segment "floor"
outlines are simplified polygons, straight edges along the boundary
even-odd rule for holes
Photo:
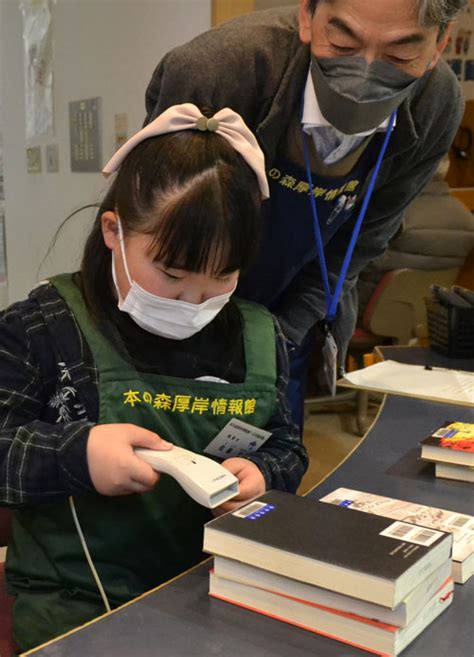
[[[311,461],[297,493],[304,494],[313,488],[338,466],[356,446],[362,437],[358,435],[356,410],[353,402],[332,402],[325,405],[319,405],[317,412],[310,412],[305,420],[304,441]],[[380,399],[371,398],[368,409],[366,424],[366,430],[368,430],[376,417],[380,404]]]

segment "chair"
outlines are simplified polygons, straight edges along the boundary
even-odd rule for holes
[[[459,271],[459,273],[455,281],[455,284],[469,289],[474,291],[474,248],[472,248],[465,260]]]
[[[6,588],[4,563],[0,561],[0,657],[9,657],[15,652],[16,648],[13,638],[12,627],[12,611],[14,599],[7,594]],[[4,508],[0,508],[0,546],[7,546],[9,540],[10,534],[11,512]]]
[[[425,303],[425,298],[429,296],[430,285],[435,284],[449,288],[455,281],[459,272],[458,268],[444,270],[426,270],[404,269],[394,270],[386,273],[377,286],[365,309],[362,322],[362,328],[377,339],[387,337],[392,338],[396,344],[408,344],[415,339],[427,337],[427,323]]]
[[[434,284],[449,287],[455,282],[459,272],[458,267],[447,270],[426,270],[400,269],[387,272],[379,282],[364,311],[362,325],[357,328],[349,344],[348,355],[354,357],[360,368],[364,360],[364,355],[372,352],[376,345],[393,343],[403,345],[426,338],[427,334],[427,324],[425,299],[429,294],[430,285]],[[343,401],[355,401],[357,433],[362,436],[367,428],[367,419],[369,400],[369,394],[364,390],[339,392],[336,398],[328,397],[310,397],[305,400],[305,409],[307,413],[315,412],[322,406]]]

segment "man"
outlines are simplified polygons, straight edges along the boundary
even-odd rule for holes
[[[244,276],[238,294],[267,305],[278,318],[290,345],[290,382],[288,392],[295,420],[302,426],[304,386],[310,355],[319,335],[328,382],[334,387],[336,348],[340,367],[354,327],[356,310],[356,284],[359,271],[383,252],[400,225],[403,211],[427,183],[452,141],[464,109],[459,86],[440,56],[448,40],[453,20],[468,0],[305,0],[301,0],[298,12],[289,8],[254,13],[227,23],[168,53],[156,68],[146,94],[147,122],[170,105],[188,101],[214,112],[227,105],[240,113],[255,133],[264,152],[272,197],[265,207],[265,222],[260,256],[254,268]],[[335,294],[338,277],[343,288]],[[348,248],[351,238],[355,245],[353,253]],[[359,235],[355,224],[362,222]],[[365,215],[362,206],[369,200]]]

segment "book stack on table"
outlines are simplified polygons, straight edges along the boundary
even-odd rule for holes
[[[452,534],[277,491],[269,492],[238,510],[215,519],[204,527],[204,550],[215,555],[213,569],[210,574],[210,595],[219,599],[378,654],[397,655],[451,604],[454,587],[451,571]]]
[[[452,479],[470,482],[474,482],[474,424],[462,422],[448,421],[421,443],[421,459],[435,462],[435,473],[437,477]]]

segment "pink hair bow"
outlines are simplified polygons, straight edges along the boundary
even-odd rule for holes
[[[269,197],[269,189],[268,182],[266,177],[264,155],[255,137],[243,120],[241,116],[229,108],[222,109],[211,118],[204,117],[200,111],[193,103],[183,103],[169,108],[129,139],[113,156],[101,171],[107,177],[118,169],[128,153],[143,140],[157,135],[189,129],[206,130],[215,132],[225,138],[232,146],[241,155],[256,174],[263,199]]]

